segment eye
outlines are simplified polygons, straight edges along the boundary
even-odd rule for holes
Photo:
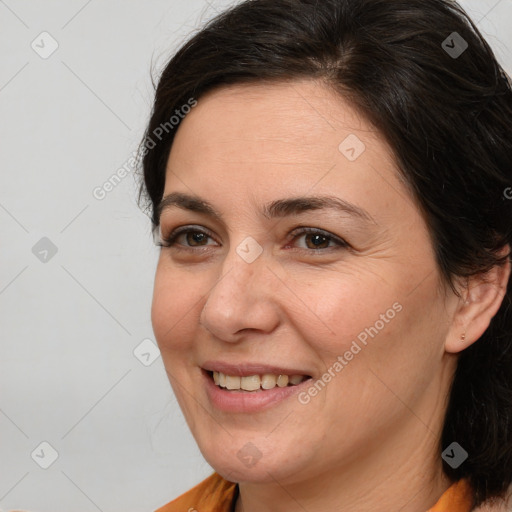
[[[343,239],[325,231],[314,228],[303,227],[291,233],[293,237],[292,241],[302,238],[304,238],[305,246],[299,248],[299,250],[304,250],[310,252],[320,252],[327,249],[338,248],[347,248],[351,246]]]
[[[161,236],[156,245],[167,248],[173,247],[176,250],[191,250],[208,247],[217,243],[209,244],[208,240],[214,240],[211,233],[202,229],[194,228],[190,226],[185,226],[175,230],[166,236]],[[319,253],[331,249],[348,248],[351,246],[343,239],[325,231],[314,228],[302,227],[293,231],[290,235],[293,241],[303,238],[306,246],[297,247],[298,250],[311,253],[315,252]]]
[[[175,230],[166,236],[162,236],[160,241],[156,242],[158,246],[167,248],[170,247],[174,247],[179,250],[183,249],[184,250],[205,247],[212,244],[207,244],[208,239],[213,239],[210,233],[201,229],[193,229],[189,226],[185,226]]]

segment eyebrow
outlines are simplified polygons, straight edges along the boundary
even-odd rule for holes
[[[352,216],[368,222],[375,223],[373,217],[365,210],[340,198],[333,196],[306,196],[302,197],[295,197],[275,200],[265,205],[261,211],[261,215],[266,218],[270,219],[296,215],[309,211],[324,209],[329,209],[348,214]],[[224,223],[223,215],[215,209],[212,204],[198,196],[177,192],[173,192],[164,197],[157,207],[156,213],[159,222],[164,211],[174,207],[210,216]]]

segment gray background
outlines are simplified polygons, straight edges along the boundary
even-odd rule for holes
[[[152,511],[199,482],[213,471],[203,460],[177,406],[155,345],[150,320],[152,288],[158,250],[152,243],[149,220],[136,204],[136,181],[128,162],[140,139],[150,111],[153,93],[149,75],[152,63],[157,74],[173,50],[206,21],[232,2],[216,0],[124,0],[85,0],[30,2],[0,0],[0,322],[1,336],[0,385],[0,510],[23,509],[35,512]],[[491,44],[507,71],[512,75],[512,0],[467,0],[462,2]],[[129,174],[100,201],[92,193],[126,163]],[[56,52],[45,55],[58,43]]]

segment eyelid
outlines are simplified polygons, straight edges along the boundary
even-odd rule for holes
[[[175,243],[177,237],[185,233],[192,232],[205,234],[209,238],[213,240],[218,243],[213,234],[210,230],[202,226],[196,225],[183,225],[171,230],[169,234],[165,236],[163,236],[161,228],[159,231],[159,241],[156,245],[163,247],[173,247],[176,245],[181,245]],[[183,246],[179,249],[188,250],[192,250],[203,249],[210,246],[201,246],[193,247]]]

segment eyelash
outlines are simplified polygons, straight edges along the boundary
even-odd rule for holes
[[[317,249],[299,248],[296,250],[312,254],[326,252],[335,249],[345,249],[350,248],[350,245],[343,239],[325,231],[316,228],[300,227],[290,233],[293,237],[291,241],[295,240],[301,236],[309,234],[318,235],[327,239],[335,243],[338,247],[330,247]],[[162,237],[161,241],[157,242],[157,245],[164,248],[169,248],[174,247],[174,250],[191,252],[194,252],[198,249],[203,249],[210,246],[209,245],[193,247],[187,246],[180,246],[176,244],[176,241],[179,236],[183,234],[194,233],[204,234],[209,238],[214,239],[210,232],[201,229],[191,228],[189,225],[181,228],[178,228],[168,235],[169,236]]]

